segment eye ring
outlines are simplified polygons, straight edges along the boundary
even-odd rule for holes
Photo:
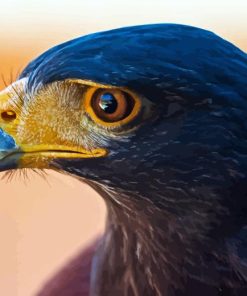
[[[84,102],[84,107],[86,111],[95,122],[104,126],[109,127],[115,127],[123,125],[128,123],[136,117],[139,112],[141,108],[141,102],[137,95],[130,91],[125,89],[111,88],[102,88],[92,87],[85,93]]]

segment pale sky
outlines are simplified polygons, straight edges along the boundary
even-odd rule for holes
[[[18,39],[26,40],[26,39],[38,41],[42,38],[49,40],[60,40],[59,35],[68,40],[72,36],[76,36],[95,31],[135,24],[167,22],[189,24],[213,30],[233,41],[243,40],[247,42],[247,19],[246,15],[247,7],[247,0],[237,0],[233,1],[225,0],[209,0],[205,1],[199,0],[150,0],[146,1],[136,0],[112,1],[114,0],[72,0],[68,1],[62,0],[37,0],[33,1],[29,0],[0,0],[0,36],[7,40],[12,40],[12,45]]]

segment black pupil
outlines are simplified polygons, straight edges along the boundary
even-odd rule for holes
[[[105,93],[100,96],[99,105],[104,112],[110,114],[114,113],[117,109],[118,105],[117,101],[114,96],[110,93]]]

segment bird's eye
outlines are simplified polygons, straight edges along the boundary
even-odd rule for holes
[[[113,126],[117,123],[118,125],[127,123],[136,116],[140,109],[140,102],[132,93],[118,89],[110,89],[104,88],[96,89],[92,90],[92,88],[86,95],[86,99],[85,108],[93,120],[103,125],[109,126]]]
[[[118,102],[116,98],[115,98],[113,94],[109,93],[104,93],[102,94],[101,94],[98,100],[98,104],[100,108],[103,112],[107,114],[111,114],[116,112],[118,108]]]
[[[92,99],[91,104],[93,109],[95,113],[98,117],[106,122],[115,122],[123,119],[127,117],[131,112],[134,106],[134,102],[132,98],[130,96],[123,92],[114,90],[110,92],[106,90],[107,91],[100,91],[96,92]]]

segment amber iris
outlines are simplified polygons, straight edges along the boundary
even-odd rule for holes
[[[91,105],[96,115],[102,120],[106,122],[116,122],[121,120],[125,118],[130,114],[133,109],[134,105],[134,100],[126,93],[122,91],[118,90],[108,90],[102,89],[104,90],[98,90],[94,95],[91,102]]]

